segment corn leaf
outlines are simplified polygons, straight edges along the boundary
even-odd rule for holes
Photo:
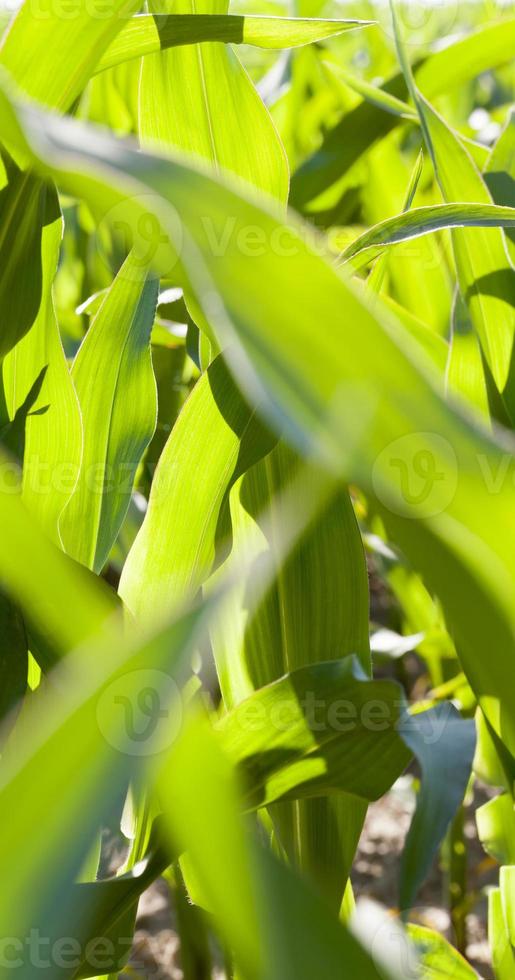
[[[510,980],[515,966],[515,953],[509,939],[503,909],[500,888],[492,888],[488,896],[488,931],[492,954],[492,961],[497,980]]]
[[[482,415],[488,425],[490,421],[490,412],[489,395],[485,375],[485,369],[480,344],[476,333],[470,320],[469,313],[461,295],[457,293],[453,309],[452,324],[452,334],[447,367],[446,382],[449,391],[459,393],[466,398],[468,404],[476,407]]]
[[[138,5],[134,0],[115,0],[107,10],[93,0],[92,4],[84,0],[79,0],[70,16],[62,16],[58,6],[39,17],[35,15],[30,3],[23,4],[2,40],[0,51],[0,64],[15,78],[17,83],[28,95],[46,105],[63,110],[68,109],[87,83],[99,58],[123,25],[123,17],[135,11]],[[48,63],[52,63],[52,71],[48,71]]]
[[[504,793],[483,804],[476,812],[476,820],[479,838],[487,853],[501,864],[515,864],[515,845],[514,808],[513,800],[510,794]]]
[[[225,707],[234,707],[253,691],[300,667],[357,652],[365,671],[370,672],[368,629],[368,585],[363,547],[348,490],[339,487],[325,493],[320,487],[321,474],[315,469],[306,471],[297,455],[281,441],[265,458],[247,471],[231,491],[230,505],[233,533],[233,553],[230,560],[237,568],[243,557],[253,556],[255,581],[262,563],[271,558],[277,573],[259,606],[249,614],[248,601],[249,579],[244,579],[227,612],[211,638]],[[337,912],[341,904],[344,888],[367,808],[347,795],[327,800],[321,791],[319,798],[273,808],[271,815],[282,847],[296,866],[311,878]],[[283,535],[291,518],[291,492],[302,499],[309,515],[306,531],[298,536],[290,556],[283,561]]]
[[[474,722],[463,721],[453,707],[445,703],[430,711],[408,716],[400,691],[389,681],[368,681],[354,658],[301,668],[263,688],[240,703],[220,724],[223,745],[240,768],[247,806],[260,807],[276,800],[316,795],[319,790],[342,790],[368,801],[380,798],[402,773],[412,752],[422,768],[422,788],[403,854],[401,872],[401,909],[408,911],[463,796],[469,780],[475,746]]]
[[[20,606],[24,615],[53,648],[62,654],[78,646],[87,638],[102,632],[103,626],[113,615],[113,603],[100,583],[84,569],[52,544],[22,504],[18,496],[4,490],[0,495],[0,506],[3,531],[0,549],[0,574],[6,591]],[[68,615],[63,617],[63,608],[67,609]],[[6,466],[6,459],[2,456],[2,464]]]
[[[498,139],[492,148],[484,170],[484,178],[494,201],[498,204],[513,207],[515,203],[515,114],[512,109],[508,114],[505,125]],[[508,251],[512,264],[515,264],[515,236],[513,232],[507,232],[506,236]]]
[[[82,455],[82,429],[79,406],[61,341],[54,307],[52,289],[58,263],[62,234],[62,221],[55,190],[51,186],[39,189],[42,198],[40,307],[30,330],[5,359],[3,365],[4,390],[10,415],[14,422],[31,392],[30,404],[22,421],[21,441],[18,447],[23,463],[22,500],[52,540],[59,544],[59,518],[76,486]],[[24,289],[23,283],[17,283],[17,289]]]
[[[218,727],[224,749],[238,766],[244,792],[243,801],[246,808],[258,808],[279,799],[296,799],[316,795],[321,791],[344,790],[368,801],[380,798],[408,765],[410,754],[397,731],[401,715],[402,694],[397,685],[387,681],[368,681],[354,658],[300,668],[261,688],[244,700],[223,718]],[[378,724],[369,713],[371,702],[382,707],[382,719]],[[317,709],[310,700],[310,691],[316,696]]]
[[[4,594],[0,593],[0,626],[2,630],[2,643],[0,651],[0,745],[3,749],[5,741],[14,724],[24,695],[27,687],[28,655],[27,635],[21,614],[14,604]]]
[[[284,151],[270,116],[247,74],[232,49],[221,43],[178,48],[153,55],[144,60],[141,73],[139,131],[144,144],[179,148],[209,160],[214,167],[229,170],[268,193],[285,200],[288,186],[288,166]],[[184,0],[181,9],[175,4],[173,13],[226,14],[227,3],[223,0],[206,0],[200,11],[188,0]]]
[[[515,945],[515,865],[507,865],[501,868],[500,875],[500,884],[501,900],[504,919],[506,924],[509,941],[512,947],[512,955],[514,955]]]
[[[407,933],[419,956],[421,975],[425,980],[445,980],[451,976],[456,980],[477,980],[477,973],[450,943],[439,933],[421,925],[410,923],[407,927]]]
[[[242,472],[273,446],[274,439],[242,396],[219,355],[202,376],[183,408],[164,449],[155,472],[145,519],[124,566],[120,586],[120,594],[135,616],[153,618],[192,599],[211,573],[217,558],[217,548],[223,548],[224,542],[218,532],[223,526],[223,510],[227,507],[229,490]],[[199,480],[197,460],[202,460],[203,474]]]
[[[419,889],[430,868],[439,846],[465,794],[470,777],[476,742],[475,728],[473,720],[464,721],[450,703],[442,703],[432,711],[411,715],[402,727],[402,737],[417,758],[422,772],[422,783],[415,813],[402,855],[400,878],[400,908],[407,915]],[[442,725],[442,731],[436,734],[437,725]]]
[[[387,219],[377,224],[353,241],[344,251],[341,256],[342,261],[352,263],[352,268],[358,268],[380,255],[385,247],[446,228],[462,228],[466,227],[483,228],[515,227],[515,207],[501,207],[495,204],[483,204],[453,203],[447,204],[419,207]]]
[[[511,484],[503,482],[493,512],[486,473],[496,474],[506,457],[506,447],[479,430],[438,395],[430,370],[375,299],[373,316],[363,301],[303,240],[303,226],[290,219],[288,255],[246,256],[233,246],[222,256],[212,255],[199,214],[210,214],[219,235],[227,214],[237,214],[238,227],[259,224],[270,237],[281,222],[232,190],[179,162],[146,157],[111,141],[75,124],[21,111],[19,116],[33,141],[43,123],[45,130],[45,162],[38,165],[57,176],[61,185],[108,208],[122,197],[126,172],[132,175],[125,192],[132,196],[137,178],[141,189],[165,194],[173,182],[174,203],[196,245],[194,261],[184,236],[182,260],[202,294],[197,277],[199,249],[231,319],[218,307],[216,320],[221,336],[240,342],[233,352],[233,368],[252,391],[269,392],[268,410],[278,425],[288,424],[288,435],[305,452],[308,447],[341,475],[354,480],[373,494],[402,547],[440,595],[459,641],[461,662],[494,730],[501,734],[509,751],[515,751],[514,696],[504,683],[513,637],[514,590],[510,520],[513,504]],[[418,450],[426,449],[443,479],[431,483],[432,494],[413,495],[396,473],[411,473],[414,433]],[[23,136],[13,103],[3,99],[1,110],[5,139],[38,162]],[[357,404],[362,435],[366,430],[367,438],[355,452]],[[467,599],[456,585],[459,576],[467,578]],[[290,289],[295,288],[297,314],[291,314]],[[48,148],[59,148],[59,167]],[[322,334],[317,327],[322,320],[327,326]],[[484,657],[485,646],[491,651],[486,665]],[[403,391],[414,395],[407,405]],[[391,467],[392,454],[401,462]],[[162,213],[163,228],[169,227]]]
[[[337,921],[301,880],[245,836],[243,827],[238,817],[238,784],[224,754],[203,725],[197,724],[175,748],[172,765],[167,766],[161,782],[166,820],[173,845],[178,842],[188,853],[196,874],[226,940],[234,950],[245,976],[252,978],[266,976],[274,980],[311,980],[314,975],[324,980],[333,980],[342,967],[363,980],[403,976],[400,970],[384,971]],[[203,769],[203,780],[192,781],[191,773]],[[266,895],[266,905],[260,903],[260,895]]]
[[[399,118],[365,101],[345,114],[342,119],[325,134],[322,146],[307,159],[292,176],[290,201],[297,209],[304,208],[320,194],[342,177],[376,141],[387,135],[399,122]],[[433,98],[482,73],[511,61],[515,37],[515,17],[486,26],[430,56],[415,71],[417,82],[428,98]],[[405,101],[407,89],[401,74],[397,74],[381,86],[387,94]]]
[[[80,404],[84,436],[84,450],[80,472],[75,490],[61,519],[60,527],[65,549],[77,560],[98,572],[103,567],[125,516],[130,500],[136,469],[155,429],[157,412],[156,389],[150,354],[150,336],[157,304],[158,284],[156,279],[147,279],[147,268],[138,255],[131,253],[123,265],[92,322],[73,364],[72,377]]]
[[[515,273],[507,257],[503,234],[499,229],[469,231],[462,229],[452,232],[459,287],[497,388],[503,397],[509,413],[514,411],[511,377],[513,344],[515,327]],[[444,199],[448,202],[458,200],[491,205],[492,199],[485,183],[467,152],[444,121],[421,94],[414,80],[398,28],[395,7],[392,2],[392,14],[399,57],[406,81],[418,110],[424,136]]]
[[[1,222],[0,251],[3,273],[0,288],[0,308],[2,312],[2,328],[0,334],[0,357],[4,357],[31,328],[44,302],[43,297],[43,238],[45,222],[45,193],[41,181],[28,174],[21,172],[11,164],[9,168],[8,181],[0,191],[0,214]]]
[[[370,25],[371,21],[347,19],[338,20],[313,18],[273,17],[216,13],[154,13],[156,14],[134,16],[122,29],[102,57],[96,68],[98,72],[131,59],[162,51],[172,47],[203,42],[218,42],[234,44],[249,44],[268,49],[277,49],[302,46],[358,28]]]

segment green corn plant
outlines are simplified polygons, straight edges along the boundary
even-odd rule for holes
[[[139,900],[160,876],[170,884],[186,980],[214,978],[212,936],[224,952],[226,980],[399,980],[478,976],[466,957],[467,887],[462,812],[478,778],[491,787],[490,799],[476,811],[478,837],[500,873],[487,898],[492,977],[515,977],[515,688],[511,682],[515,637],[514,425],[515,219],[513,128],[515,22],[508,9],[492,21],[480,7],[458,17],[458,36],[438,46],[446,14],[436,7],[421,37],[406,28],[405,4],[391,0],[390,10],[354,0],[344,20],[318,1],[296,15],[221,2],[86,4],[40,11],[27,1],[0,22],[0,748],[1,861],[6,885],[0,898],[0,975],[67,980],[128,976]],[[410,765],[417,768],[415,804],[389,909],[370,908],[354,886],[354,862],[368,807],[389,791]],[[416,900],[441,848],[448,848],[452,941],[417,921]],[[411,689],[403,657],[416,649],[425,688]],[[125,839],[127,857],[108,867],[107,831]],[[389,601],[377,614],[372,601],[378,585]]]

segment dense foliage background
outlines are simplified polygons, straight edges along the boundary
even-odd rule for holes
[[[165,880],[185,979],[306,980],[471,977],[470,914],[483,919],[490,949],[479,965],[484,978],[515,979],[515,700],[514,341],[515,329],[515,10],[495,3],[298,3],[150,2],[144,11],[128,0],[29,0],[2,13],[0,52],[0,617],[1,813],[0,971],[7,976],[67,978],[151,975],[130,956],[139,900]],[[369,806],[404,793],[410,819],[394,883],[375,905],[364,899],[356,854]],[[424,913],[420,890],[434,867],[442,869],[443,927]],[[390,840],[375,855],[386,864]]]

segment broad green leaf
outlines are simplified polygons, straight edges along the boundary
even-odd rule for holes
[[[447,204],[418,207],[380,222],[351,243],[341,255],[342,261],[351,263],[353,268],[360,268],[382,253],[385,247],[446,228],[484,228],[515,227],[515,208],[488,204],[451,203]]]
[[[216,639],[215,652],[220,682],[226,705],[231,707],[260,687],[299,667],[355,653],[359,658],[365,672],[370,673],[368,625],[368,581],[363,545],[348,490],[340,485],[324,487],[324,473],[315,466],[305,466],[298,454],[281,440],[264,458],[248,469],[231,491],[230,508],[234,540],[232,561],[249,560],[252,552],[256,570],[268,555],[277,571],[277,579],[266,593],[253,618],[249,620],[243,584],[240,609],[231,608],[232,629]],[[293,502],[301,494],[303,502],[295,521],[303,528],[296,538],[293,552],[285,561],[281,560]]]
[[[5,594],[0,593],[0,621],[1,635],[0,658],[0,747],[3,751],[4,742],[13,725],[27,687],[28,659],[27,637],[25,628],[21,614],[14,604],[9,600]]]
[[[265,976],[273,980],[333,980],[343,968],[346,974],[365,980],[403,977],[402,971],[383,971],[310,890],[307,886],[248,836],[238,816],[238,786],[227,758],[204,725],[198,724],[175,747],[160,783],[165,813],[172,840],[186,850],[198,880],[226,940],[234,950],[244,977],[254,980]],[[202,779],[191,779],[194,772],[202,772]]]
[[[290,200],[295,207],[302,208],[342,177],[350,168],[376,141],[389,133],[399,122],[398,118],[373,105],[364,102],[348,112],[325,136],[321,147],[312,154],[292,176]],[[515,18],[508,18],[486,26],[431,55],[416,70],[417,82],[428,98],[432,99],[485,72],[511,61],[515,42]],[[386,93],[404,101],[408,92],[401,74],[397,74],[381,86]]]
[[[273,17],[219,13],[193,13],[145,14],[133,17],[122,29],[102,57],[96,68],[97,72],[131,59],[165,50],[171,47],[210,41],[234,44],[249,44],[268,49],[277,49],[302,46],[358,28],[368,26],[372,21],[347,19],[343,20],[313,18]]]
[[[348,71],[340,65],[325,61],[324,68],[335,74],[338,79],[358,94],[362,96],[365,101],[401,119],[418,122],[418,117],[413,107],[389,92],[384,88],[371,84],[364,79]]]
[[[505,787],[509,788],[502,762],[498,752],[498,745],[494,741],[491,729],[482,711],[479,707],[476,712],[477,745],[474,763],[474,771],[479,778],[489,785],[499,788]]]
[[[406,928],[408,934],[419,956],[420,968],[420,975],[423,980],[447,980],[451,977],[455,980],[477,980],[478,975],[454,947],[440,934],[426,927],[409,923]]]
[[[446,336],[448,331],[449,312],[452,293],[448,266],[443,256],[441,240],[427,236],[422,241],[391,252],[387,249],[379,256],[367,280],[367,288],[385,294],[381,287],[387,272],[388,290],[399,303],[430,328],[426,333]],[[372,225],[400,211],[408,211],[411,207],[420,182],[423,165],[423,155],[421,150],[410,170],[404,163],[398,136],[395,132],[391,138],[386,138],[370,153],[368,164],[367,192],[363,200],[363,211],[365,220]]]
[[[242,517],[249,508],[255,522],[268,504],[273,485],[277,491],[297,466],[294,455],[284,447],[273,451],[264,463],[248,469],[258,456],[267,453],[273,444],[237,391],[221,359],[216,359],[198,383],[173,430],[154,477],[147,515],[123,570],[119,591],[133,612],[147,616],[169,606],[179,605],[196,592],[208,577],[231,529],[228,517],[229,492],[236,480],[231,508],[233,534],[248,547],[249,535]],[[363,549],[349,497],[343,490],[314,524],[291,563],[279,573],[280,587],[273,586],[256,618],[257,630],[243,628],[246,615],[244,594],[229,607],[230,621],[221,629],[226,638],[215,646],[226,705],[230,705],[256,687],[305,662],[326,658],[331,649],[338,658],[344,652],[360,651],[368,668],[368,595]],[[304,825],[304,864],[308,860],[310,835],[320,823],[327,823],[325,809],[329,808],[331,827],[324,860],[326,878],[334,878],[338,906],[361,827],[364,808],[352,801],[326,803],[321,800],[298,807],[296,826]],[[199,482],[196,459],[203,459],[203,479]],[[238,679],[247,674],[246,684],[238,689]],[[279,541],[271,539],[272,552],[279,547]],[[343,837],[349,838],[343,859]],[[323,830],[314,835],[320,840]]]
[[[123,25],[123,18],[136,11],[138,5],[136,0],[113,0],[108,9],[98,0],[77,0],[71,15],[58,2],[48,11],[39,11],[27,0],[21,7],[2,41],[0,49],[0,64],[12,74],[20,88],[31,97],[48,106],[63,110],[68,109],[87,83],[100,57]]]
[[[60,337],[54,306],[52,288],[58,264],[62,233],[62,220],[55,190],[51,185],[40,190],[42,200],[40,305],[32,327],[5,359],[3,365],[3,382],[10,415],[14,420],[31,391],[34,395],[23,425],[23,459],[22,500],[52,540],[60,544],[59,519],[76,485],[82,454],[82,430],[79,406]]]
[[[264,687],[236,706],[219,724],[226,750],[239,767],[247,806],[260,807],[280,799],[300,799],[323,792],[345,791],[369,802],[382,796],[401,774],[413,753],[422,769],[422,787],[402,857],[401,876],[401,908],[407,913],[467,788],[475,746],[474,722],[462,720],[451,704],[442,704],[430,711],[408,716],[401,690],[390,681],[368,681],[353,657],[339,661],[322,663],[296,670]]]
[[[244,792],[243,801],[247,808],[258,808],[280,799],[300,799],[326,792],[343,790],[369,802],[382,796],[402,773],[410,760],[411,754],[397,730],[402,714],[402,693],[397,685],[389,681],[369,681],[352,657],[300,668],[261,688],[240,703],[221,720],[218,727],[224,749],[237,765]]]
[[[485,72],[499,67],[511,60],[509,50],[515,40],[515,17],[509,16],[505,18],[493,19],[491,23],[481,24],[478,29],[450,44],[425,60],[416,71],[417,82],[422,90],[431,98],[452,90]]]
[[[494,380],[510,414],[515,411],[513,385],[511,381],[512,355],[515,327],[515,273],[507,257],[503,234],[500,229],[478,230],[461,229],[453,231],[452,235],[459,287]],[[418,111],[424,136],[442,194],[446,201],[467,201],[491,206],[492,199],[483,178],[465,149],[443,119],[423,96],[414,80],[404,49],[397,22],[394,2],[391,7],[399,59],[410,91]]]
[[[501,864],[515,864],[515,813],[513,800],[510,794],[503,793],[479,807],[476,812],[476,820],[479,838],[486,852],[497,860]]]
[[[500,882],[501,900],[504,919],[506,924],[507,932],[512,948],[512,956],[515,956],[515,864],[503,866],[500,871]]]
[[[20,501],[19,496],[3,486],[0,494],[0,515],[3,531],[0,546],[0,575],[5,589],[18,603],[27,619],[37,627],[38,634],[46,638],[51,647],[64,653],[76,647],[86,639],[101,631],[105,622],[113,616],[113,605],[102,586],[81,567],[50,542]],[[8,464],[3,456],[0,460],[4,474]]]
[[[447,361],[449,349],[446,341],[427,325],[389,296],[382,294],[381,299],[383,303],[403,325],[412,338],[418,343],[440,372],[444,372]]]
[[[21,109],[19,118],[5,94],[0,107],[4,138],[68,190],[107,210],[127,195],[127,208],[138,216],[142,210],[134,192],[163,194],[164,210],[155,205],[163,229],[176,236],[176,221],[169,221],[169,194],[183,223],[181,261],[223,340],[240,383],[267,395],[267,412],[304,454],[310,452],[342,478],[355,482],[375,498],[391,535],[441,599],[460,652],[461,663],[487,717],[511,754],[515,755],[515,693],[506,683],[515,631],[512,516],[515,493],[510,479],[501,479],[513,460],[504,443],[480,430],[455,407],[443,401],[430,365],[375,296],[373,314],[364,299],[310,247],[312,230],[290,216],[286,248],[250,257],[237,247],[239,230],[258,225],[271,243],[285,235],[283,215],[262,209],[222,180],[215,180],[178,160],[153,158],[70,122]],[[214,254],[201,216],[209,215],[219,241],[228,213],[237,219],[223,256]],[[30,149],[20,127],[21,119],[32,142],[44,128],[45,144],[38,143],[39,155]],[[213,286],[224,305],[213,303]],[[497,491],[492,508],[492,480]],[[213,285],[205,286],[208,272]]]
[[[225,707],[232,708],[255,690],[300,667],[357,652],[365,671],[370,672],[368,629],[368,581],[362,542],[348,491],[342,487],[327,492],[319,502],[321,474],[315,468],[310,471],[289,447],[280,442],[271,452],[242,476],[231,492],[230,504],[233,534],[233,553],[230,560],[238,568],[238,562],[253,555],[253,572],[242,583],[211,639]],[[307,874],[337,911],[341,904],[345,885],[360,834],[366,807],[344,794],[329,800],[320,792],[320,798],[272,808],[271,815],[282,847],[296,866]],[[308,512],[306,532],[300,533],[290,556],[284,561],[282,537],[299,496]],[[271,558],[277,573],[257,609],[249,614],[247,593],[266,558]],[[311,515],[307,503],[313,501]],[[302,524],[300,513],[295,518]]]
[[[130,610],[138,617],[154,617],[171,608],[177,608],[194,597],[213,569],[218,547],[224,543],[216,538],[223,510],[227,507],[229,490],[240,474],[272,447],[274,440],[242,396],[220,355],[199,380],[181,412],[161,456],[153,479],[148,508],[143,524],[125,563],[120,584],[120,593]]]
[[[0,191],[0,257],[2,272],[0,287],[0,308],[2,319],[0,334],[0,358],[4,357],[31,328],[44,305],[43,267],[45,247],[43,240],[45,228],[50,216],[45,219],[45,190],[40,180],[31,175],[20,171],[10,162],[8,166],[8,181]]]
[[[176,147],[207,159],[217,169],[226,169],[281,200],[285,200],[288,192],[288,167],[285,153],[270,116],[246,72],[232,49],[221,43],[178,48],[153,55],[144,60],[141,73],[139,131],[144,145],[155,145],[162,148]],[[189,0],[182,0],[182,4],[173,6],[174,14],[226,14],[228,4],[223,0],[204,0],[201,11]]]
[[[461,295],[457,291],[453,308],[452,323],[452,332],[447,369],[446,381],[449,391],[458,393],[465,397],[469,405],[475,406],[488,424],[490,419],[490,409],[485,374],[485,369],[479,340],[471,322],[466,305]]]
[[[112,637],[94,650],[83,650],[66,666],[67,685],[61,688],[59,674],[53,676],[62,693],[56,698],[53,688],[45,690],[37,705],[32,703],[17,734],[21,751],[4,769],[0,794],[3,808],[10,807],[22,791],[27,806],[3,835],[0,847],[4,872],[10,880],[9,901],[0,902],[0,916],[8,935],[14,939],[27,935],[36,922],[40,935],[59,938],[87,935],[110,893],[121,892],[119,911],[126,911],[129,899],[125,883],[102,888],[79,888],[72,881],[99,820],[109,811],[130,774],[135,775],[141,769],[142,749],[158,754],[168,750],[174,734],[169,729],[170,685],[174,676],[179,680],[199,639],[200,622],[189,614],[172,628],[158,628],[152,637],[142,638],[137,629],[113,645]],[[231,766],[223,760],[212,736],[199,742],[186,724],[179,743],[171,747],[170,764],[161,783],[163,802],[173,830],[173,840],[198,860],[199,880],[213,903],[223,931],[247,967],[245,975],[262,976],[255,965],[264,951],[270,970],[280,954],[285,963],[294,955],[297,915],[283,902],[284,927],[278,933],[270,932],[268,916],[263,919],[274,893],[273,884],[267,880],[262,884],[261,861],[255,860],[238,825],[238,793],[230,790]],[[168,723],[147,744],[134,740],[123,713],[124,699],[137,708],[142,670],[149,683],[154,670]],[[327,912],[313,916],[318,929],[337,928],[343,948],[369,971],[361,976],[377,977],[360,946],[339,929]],[[31,980],[39,971],[21,939],[14,950],[24,960],[24,976]],[[36,814],[40,833],[45,833],[46,848],[41,849],[39,835],[29,835]],[[334,966],[335,953],[331,942],[324,955]],[[60,807],[46,806],[46,801],[59,797]],[[271,976],[284,977],[284,972],[267,972]],[[70,976],[65,968],[55,976]]]
[[[32,409],[40,393],[48,367],[45,365],[30,388],[25,398],[14,412],[12,419],[6,421],[0,432],[0,440],[5,451],[21,465],[23,461],[25,446],[26,426],[32,413]],[[4,404],[3,409],[8,407]],[[5,385],[3,377],[2,384]]]
[[[172,855],[169,849],[164,847],[161,840],[156,840],[156,844],[137,868],[115,877],[73,885],[70,892],[75,924],[73,934],[67,937],[69,956],[60,958],[59,971],[54,963],[55,980],[80,980],[98,975],[99,968],[112,974],[121,971],[130,955],[138,900],[142,894],[171,863]],[[53,923],[54,932],[47,936],[51,949],[58,950],[65,945],[61,923],[57,920]],[[33,927],[40,930],[40,924],[36,922]]]
[[[492,888],[488,895],[488,934],[492,957],[492,962],[495,972],[496,980],[511,980],[515,967],[515,953],[509,939],[503,912],[500,889]]]
[[[429,870],[438,848],[465,794],[470,778],[476,740],[474,721],[461,719],[458,713],[450,703],[442,703],[432,710],[410,716],[402,726],[402,738],[417,758],[422,772],[422,782],[415,813],[402,855],[401,866],[400,908],[407,915],[419,889]],[[437,732],[438,724],[442,728]]]
[[[136,469],[155,429],[157,412],[156,389],[150,354],[150,336],[155,314],[158,292],[158,280],[147,277],[148,265],[135,253],[131,253],[124,263],[93,320],[73,364],[72,375],[81,410],[84,438],[84,451],[76,488],[61,519],[60,528],[65,550],[77,560],[99,572],[104,565],[125,516],[130,500]]]
[[[513,108],[508,114],[505,125],[498,139],[492,148],[484,172],[484,179],[495,202],[501,205],[515,206],[515,114]],[[507,231],[506,235],[508,251],[512,264],[515,264],[515,234]]]
[[[23,963],[24,977],[35,978],[41,973],[29,944],[22,942],[36,923],[41,936],[65,938],[87,930],[88,922],[81,890],[77,891],[74,880],[100,826],[118,806],[130,778],[141,772],[143,755],[157,750],[135,739],[133,732],[144,731],[149,718],[139,706],[142,679],[153,686],[169,721],[170,693],[178,699],[170,671],[176,666],[178,679],[182,656],[191,657],[192,623],[190,616],[175,631],[168,629],[146,642],[135,631],[121,644],[121,634],[108,636],[103,643],[82,650],[53,674],[53,681],[19,718],[16,730],[16,752],[4,761],[0,794],[3,812],[15,806],[22,793],[26,806],[17,810],[17,819],[3,829],[1,848],[2,864],[9,883],[10,901],[0,900],[0,920],[7,936],[18,938],[16,951]],[[127,725],[124,707],[124,703],[134,705],[136,730]],[[173,734],[161,727],[161,749],[168,746]],[[36,820],[39,827],[38,835],[29,833]],[[40,848],[40,834],[44,834],[46,848]],[[59,807],[50,805],[59,798]]]

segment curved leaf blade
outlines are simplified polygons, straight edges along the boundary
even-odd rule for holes
[[[268,111],[249,77],[232,49],[220,43],[170,49],[148,57],[143,62],[140,82],[139,131],[144,145],[165,148],[175,147],[208,160],[215,169],[227,170],[279,199],[286,200],[288,189],[288,166],[285,153]],[[225,13],[226,3],[214,0],[205,0],[203,14]],[[183,0],[182,7],[189,13],[197,8],[191,0]]]
[[[62,234],[62,220],[55,188],[42,188],[41,263],[41,297],[39,309],[32,327],[3,361],[3,377],[8,409],[13,420],[32,391],[32,396],[29,410],[22,422],[23,463],[22,500],[54,542],[60,543],[59,519],[75,487],[82,456],[82,427],[79,406],[61,340],[53,300],[53,284],[58,265]],[[22,290],[23,284],[19,283],[17,288]]]
[[[102,57],[95,70],[99,72],[131,59],[140,57],[178,46],[203,42],[221,42],[227,44],[248,44],[267,49],[279,49],[302,46],[341,34],[346,31],[371,25],[373,21],[354,19],[331,19],[284,17],[214,13],[155,13],[136,15],[125,25]]]
[[[314,255],[303,225],[290,216],[288,253],[247,257],[236,247],[239,228],[258,224],[271,240],[284,225],[282,214],[263,209],[221,180],[215,180],[181,162],[145,156],[78,125],[19,107],[19,118],[4,93],[0,109],[6,139],[44,171],[56,175],[62,186],[108,209],[125,196],[139,214],[134,187],[164,195],[165,209],[155,215],[173,239],[178,229],[168,221],[167,201],[173,184],[173,200],[183,222],[182,263],[215,322],[221,339],[228,343],[234,371],[253,397],[266,394],[268,415],[305,454],[311,453],[342,478],[356,482],[375,498],[393,536],[442,600],[456,636],[464,669],[492,726],[515,756],[515,693],[505,683],[515,632],[515,547],[511,518],[515,498],[511,481],[503,481],[491,508],[491,487],[484,475],[502,472],[512,458],[505,443],[479,429],[454,406],[444,401],[439,391],[440,379],[375,296],[373,310],[320,256]],[[431,483],[431,496],[413,497],[401,476],[412,473],[413,452],[428,452],[442,478]],[[224,256],[214,255],[200,215],[209,214],[217,234],[222,233],[227,213],[238,216],[234,235]],[[206,289],[207,275],[225,304],[213,306],[212,284]],[[38,148],[39,157],[25,139],[21,125]],[[485,664],[484,648],[491,652]]]
[[[364,102],[346,114],[326,135],[321,147],[306,160],[292,176],[290,200],[296,208],[302,209],[345,174],[355,162],[361,158],[376,141],[384,137],[399,123],[399,119],[377,107]],[[426,61],[416,69],[416,80],[429,99],[449,91],[485,71],[491,70],[511,61],[515,42],[515,18],[508,18],[482,28],[428,57]],[[397,74],[382,86],[386,93],[405,101],[407,90],[401,74]]]
[[[464,228],[452,232],[453,247],[457,270],[459,287],[495,382],[509,413],[515,412],[512,358],[515,332],[515,272],[508,259],[501,229],[478,230],[472,232]],[[444,120],[421,93],[415,80],[405,52],[398,24],[394,0],[390,0],[398,55],[410,92],[419,114],[422,130],[443,197],[447,202],[460,200],[492,205],[492,199],[483,178],[467,151]]]
[[[80,404],[84,436],[84,450],[77,484],[60,521],[60,530],[65,548],[75,559],[99,572],[105,563],[128,508],[137,466],[155,430],[157,411],[156,386],[151,362],[150,339],[158,297],[158,280],[147,277],[147,267],[135,253],[130,253],[120,270],[90,326],[73,364],[72,377]]]
[[[17,83],[28,95],[46,105],[64,110],[68,109],[87,83],[99,58],[122,26],[123,17],[138,9],[137,0],[114,0],[107,11],[99,8],[95,17],[95,5],[85,0],[78,0],[71,16],[61,16],[58,8],[39,17],[30,2],[23,3],[3,38],[0,49],[0,63],[15,79]],[[50,63],[53,70],[47,70]]]
[[[273,445],[274,439],[263,426],[255,411],[245,402],[220,355],[213,362],[197,383],[182,410],[160,458],[154,477],[145,519],[124,566],[120,586],[120,594],[136,617],[153,618],[167,610],[179,607],[194,597],[213,569],[221,543],[218,537],[218,530],[229,490],[241,473]],[[204,478],[198,479],[197,463],[201,458]]]
[[[343,262],[350,262],[355,270],[366,264],[382,253],[384,248],[397,243],[415,238],[447,228],[515,228],[515,207],[504,207],[494,204],[449,203],[440,205],[422,206],[384,220],[371,228],[352,242],[345,250],[340,257]]]

